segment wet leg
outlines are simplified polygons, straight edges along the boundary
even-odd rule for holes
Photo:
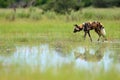
[[[100,31],[96,29],[95,28],[95,32],[98,34],[99,38],[96,40],[99,41],[101,37]]]
[[[84,40],[85,40],[87,33],[86,31],[84,35]]]
[[[101,36],[102,35],[97,34],[99,35],[99,37],[97,41],[99,41]]]
[[[91,41],[92,43],[92,39],[89,31],[88,30],[88,34]]]

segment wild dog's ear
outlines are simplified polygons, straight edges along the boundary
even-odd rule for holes
[[[79,25],[75,24],[73,25],[76,27]]]
[[[76,23],[75,26],[74,24],[75,28],[79,28],[79,27]]]

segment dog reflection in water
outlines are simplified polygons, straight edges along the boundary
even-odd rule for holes
[[[86,46],[84,49],[85,50],[84,53],[76,52],[74,52],[75,59],[79,59],[78,58],[82,59],[86,61],[95,62],[99,61],[103,58],[104,54],[102,53],[104,53],[104,49],[102,48],[100,48],[94,51],[96,52],[93,54],[90,53],[90,48],[89,50]]]

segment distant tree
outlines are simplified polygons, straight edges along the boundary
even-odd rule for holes
[[[114,7],[112,6],[120,7],[120,0],[0,0],[0,7],[3,8],[14,6],[14,5],[18,7],[18,6],[20,7],[24,7],[22,6],[27,7],[32,6],[39,7],[37,6],[43,7],[44,10],[53,10],[60,13],[70,12],[70,10],[78,10],[82,7],[88,7],[92,5],[95,7]]]
[[[120,0],[113,0],[113,5],[119,7],[120,7]]]
[[[92,0],[81,0],[82,4],[83,7],[87,7],[91,5],[92,4]]]
[[[81,6],[80,2],[81,4],[81,0],[53,0],[49,2],[44,8],[46,10],[54,10],[55,12],[62,13],[67,13],[71,11],[72,10],[79,10]]]
[[[8,6],[7,0],[0,0],[0,7],[3,7],[4,8]]]
[[[10,2],[9,7],[17,7],[15,8],[19,7],[26,8],[27,7],[34,6],[36,0],[10,0],[9,2],[9,4]]]
[[[106,0],[93,0],[92,3],[94,7],[107,7],[106,2]]]
[[[104,7],[102,8],[107,7],[111,7],[115,6],[120,7],[120,0],[92,0],[92,3],[94,7]]]
[[[40,6],[48,3],[50,0],[36,0],[36,2],[35,6]]]

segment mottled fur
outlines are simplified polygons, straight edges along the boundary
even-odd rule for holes
[[[86,22],[82,24],[78,25],[77,24],[73,25],[75,26],[73,33],[74,31],[74,33],[79,32],[83,30],[85,32],[84,37],[85,40],[87,33],[88,35],[89,36],[91,41],[92,41],[91,35],[90,34],[90,30],[95,30],[95,31],[99,36],[98,41],[99,41],[101,36],[102,36],[106,39],[105,37],[106,33],[103,25],[101,25],[103,24],[97,21],[92,21],[94,22]]]

